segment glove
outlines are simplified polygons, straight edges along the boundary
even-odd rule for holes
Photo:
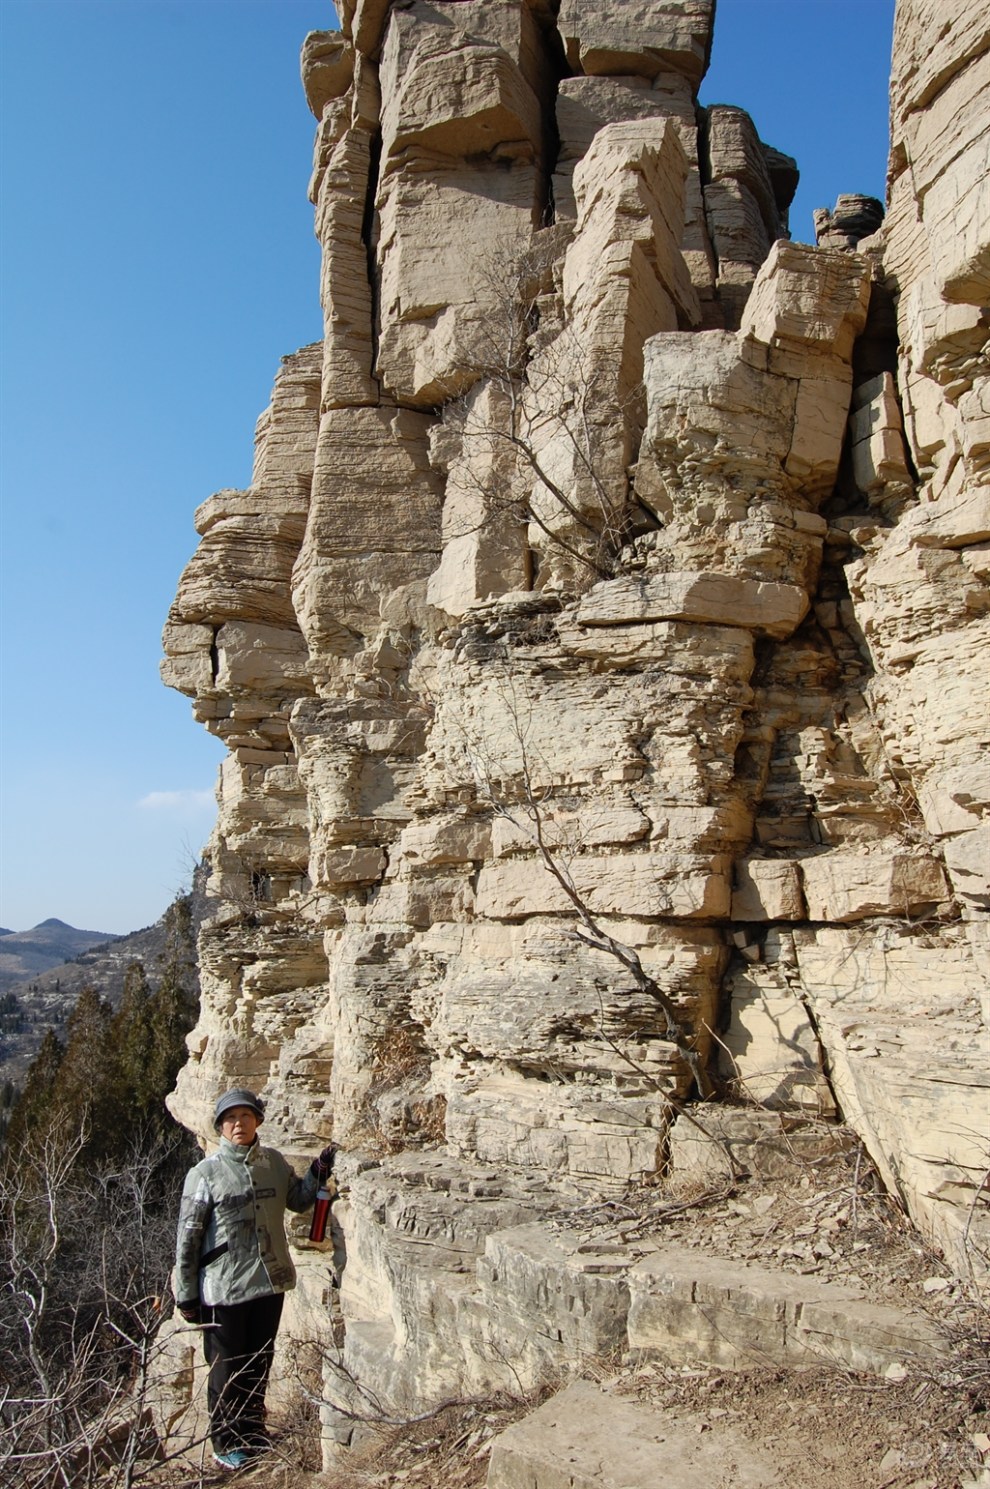
[[[197,1300],[177,1302],[176,1307],[177,1311],[186,1322],[192,1325],[199,1325],[202,1320],[202,1311],[200,1302]]]
[[[335,1157],[338,1149],[336,1144],[332,1143],[323,1149],[318,1158],[314,1159],[311,1165],[311,1171],[314,1177],[321,1181],[326,1179],[332,1171]]]

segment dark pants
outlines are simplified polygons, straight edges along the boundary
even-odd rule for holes
[[[219,1453],[240,1449],[250,1451],[264,1447],[268,1440],[265,1430],[265,1395],[284,1298],[282,1294],[273,1294],[240,1304],[203,1307],[204,1351],[209,1366],[208,1399],[213,1449]]]

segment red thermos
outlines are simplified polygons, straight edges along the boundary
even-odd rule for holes
[[[310,1242],[322,1242],[325,1238],[331,1207],[331,1192],[322,1184],[316,1196],[309,1235]]]

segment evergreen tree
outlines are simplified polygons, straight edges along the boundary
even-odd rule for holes
[[[78,1159],[83,1164],[124,1159],[138,1129],[155,1142],[175,1127],[163,1103],[187,1057],[185,1037],[196,1020],[198,1009],[195,934],[190,896],[180,896],[165,914],[165,948],[159,959],[160,972],[157,989],[150,986],[145,966],[136,960],[127,968],[120,1005],[117,1011],[91,987],[83,990],[69,1016],[63,1045],[50,1028],[30,1069],[23,1092],[13,1103],[7,1137],[11,1146],[21,1146],[29,1136],[43,1140],[63,1113],[87,1139]],[[0,1139],[7,1145],[0,1119]]]
[[[12,1109],[8,1131],[8,1139],[11,1145],[23,1143],[30,1134],[46,1129],[50,1123],[54,1106],[58,1099],[59,1075],[66,1050],[52,1028],[47,1029],[37,1053],[28,1070],[23,1088]]]
[[[162,960],[162,976],[151,1003],[151,1018],[153,1045],[150,1067],[150,1084],[157,1100],[161,1102],[174,1085],[179,1072],[187,1057],[185,1038],[195,1022],[198,1011],[195,954],[195,934],[188,897],[180,897],[171,906],[166,917],[167,943]]]
[[[60,1071],[57,1110],[68,1111],[87,1123],[86,1154],[102,1156],[113,1149],[120,1136],[121,1120],[119,1082],[116,1068],[116,1054],[111,1041],[112,1006],[92,988],[85,988],[80,994],[68,1022],[65,1054]]]
[[[111,1041],[115,1067],[115,1101],[119,1108],[129,1107],[136,1113],[142,1113],[152,1105],[157,1093],[153,1066],[155,1042],[151,996],[143,964],[135,960],[127,967],[120,1006],[111,1023]]]

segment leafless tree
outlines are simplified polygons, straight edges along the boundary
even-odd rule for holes
[[[695,1033],[685,1028],[674,1000],[645,967],[636,949],[612,935],[592,909],[576,881],[569,852],[560,835],[551,830],[553,789],[535,780],[533,749],[512,683],[511,672],[506,670],[503,689],[507,716],[515,747],[513,764],[517,790],[512,800],[499,781],[507,772],[495,768],[486,751],[476,742],[468,741],[468,753],[479,797],[487,802],[494,814],[508,820],[533,846],[547,873],[555,880],[572,907],[577,924],[570,933],[574,939],[618,963],[629,976],[633,988],[649,997],[663,1018],[664,1038],[677,1048],[691,1072],[701,1097],[712,1095],[712,1086],[698,1051]],[[550,778],[549,767],[540,775]]]
[[[643,421],[642,384],[624,387],[621,371],[584,344],[565,312],[559,277],[564,246],[556,229],[546,229],[522,252],[496,245],[484,281],[485,314],[472,326],[457,387],[469,382],[469,392],[458,391],[444,406],[444,424],[457,449],[451,467],[467,501],[446,536],[463,535],[504,518],[538,530],[544,547],[593,579],[612,575],[621,545],[637,530],[656,525],[654,517],[630,499],[628,469]]]
[[[28,1139],[19,1151],[5,1153],[0,1180],[0,1474],[31,1489],[77,1489],[96,1484],[130,1489],[162,1454],[150,1421],[149,1394],[163,1348],[159,1337],[173,1248],[174,1198],[162,1189],[163,1152],[136,1139],[124,1161],[93,1170],[79,1163],[88,1136],[85,1123],[65,1113],[45,1133]]]

